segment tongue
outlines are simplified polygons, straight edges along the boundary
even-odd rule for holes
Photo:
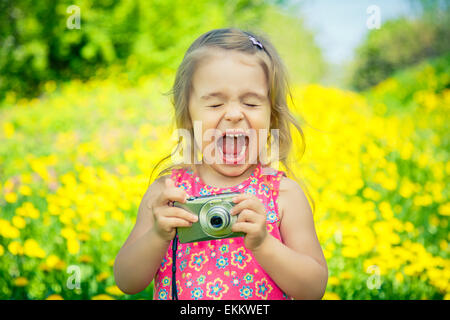
[[[245,137],[241,136],[243,137],[236,138],[224,137],[223,140],[223,145],[222,149],[224,154],[234,154],[236,155],[240,153],[245,144]]]

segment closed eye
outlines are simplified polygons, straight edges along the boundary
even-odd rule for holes
[[[208,107],[213,108],[220,107],[222,104],[218,105],[214,105]],[[249,104],[245,104],[245,105],[251,107],[255,107],[259,105]]]

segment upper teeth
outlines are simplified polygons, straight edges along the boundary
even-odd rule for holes
[[[231,134],[227,133],[226,136],[229,137],[236,137],[237,138],[238,137],[245,136],[245,135],[241,133],[235,134]]]

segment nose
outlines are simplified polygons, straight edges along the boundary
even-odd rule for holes
[[[229,121],[236,122],[237,122],[243,119],[244,118],[244,114],[242,112],[241,108],[235,104],[231,104],[227,106],[227,107],[224,118]]]

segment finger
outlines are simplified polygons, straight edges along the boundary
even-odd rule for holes
[[[258,214],[252,210],[247,209],[243,209],[238,216],[237,222],[247,222],[254,223],[258,221]]]
[[[252,200],[252,199],[256,201],[260,202],[259,198],[253,194],[251,193],[242,193],[232,198],[232,201],[235,203],[239,203],[246,200]]]
[[[165,205],[169,204],[169,202],[173,201],[177,201],[182,203],[186,203],[185,202],[188,196],[186,192],[183,188],[175,186],[173,180],[169,178],[168,177],[165,181],[165,187],[158,197],[157,204],[161,205]]]
[[[233,215],[240,213],[242,210],[247,208],[256,212],[259,214],[261,214],[265,213],[265,208],[263,204],[261,203],[259,199],[249,198],[248,198],[237,204],[230,210],[230,214]]]
[[[188,227],[192,226],[192,223],[186,220],[175,217],[165,217],[162,222],[160,223],[166,227],[164,228],[170,229],[180,227]]]
[[[174,217],[186,220],[190,222],[196,222],[198,221],[198,217],[192,213],[184,209],[176,207],[170,207],[164,209],[164,216],[167,217]]]
[[[241,193],[237,195],[232,198],[232,201],[236,203],[238,203],[243,200],[249,198],[250,194],[246,193]]]
[[[257,229],[254,224],[246,222],[237,222],[231,227],[232,232],[242,232],[246,234],[256,233]]]

